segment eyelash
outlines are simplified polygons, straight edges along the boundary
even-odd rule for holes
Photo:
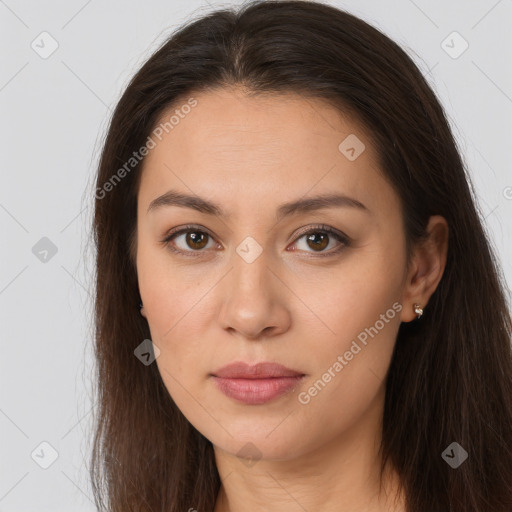
[[[328,226],[322,224],[313,226],[304,232],[299,233],[296,241],[312,233],[323,233],[333,236],[341,245],[337,248],[325,253],[313,253],[312,258],[323,257],[329,257],[337,255],[343,250],[350,246],[351,241],[350,238]],[[188,225],[182,228],[178,228],[167,233],[165,238],[160,242],[166,247],[173,252],[188,257],[199,257],[206,251],[202,250],[195,250],[183,251],[170,244],[171,240],[180,235],[192,232],[206,234],[212,239],[215,238],[207,231],[202,229],[198,226]]]

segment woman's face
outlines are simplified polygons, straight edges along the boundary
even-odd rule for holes
[[[165,117],[167,121],[177,108],[180,112],[172,130],[160,130],[145,161],[138,198],[137,265],[140,291],[153,342],[161,352],[155,361],[171,397],[190,422],[217,447],[232,454],[243,453],[252,458],[291,459],[356,430],[368,417],[379,418],[384,395],[384,383],[400,322],[413,319],[402,305],[406,269],[404,229],[398,196],[379,171],[375,153],[362,127],[323,102],[291,95],[248,98],[240,91],[221,90],[194,95],[195,108],[174,107]],[[303,377],[259,380],[217,379],[218,370],[231,362],[274,362],[296,371]],[[324,196],[346,196],[330,202],[313,199]],[[187,230],[164,242],[171,231]],[[222,382],[232,393],[221,391]]]

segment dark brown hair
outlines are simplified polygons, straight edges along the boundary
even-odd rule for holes
[[[511,319],[504,291],[504,279],[483,225],[469,177],[441,105],[413,60],[399,46],[374,27],[346,12],[321,3],[298,1],[254,1],[235,8],[215,11],[184,24],[152,55],[131,80],[114,111],[102,151],[97,177],[93,228],[96,254],[95,341],[97,400],[91,470],[96,507],[114,512],[181,512],[188,509],[212,512],[220,484],[211,442],[199,433],[175,406],[154,363],[145,367],[134,355],[134,349],[150,335],[147,321],[140,315],[137,273],[134,259],[138,185],[144,159],[113,182],[113,176],[145,143],[164,111],[200,91],[222,87],[240,86],[250,94],[290,93],[328,101],[343,113],[354,113],[370,134],[383,172],[401,199],[408,250],[423,237],[429,216],[439,214],[446,218],[451,231],[445,272],[420,322],[401,323],[387,379],[382,444],[383,465],[391,462],[401,478],[409,512],[510,512],[512,505],[512,389]],[[468,461],[453,470],[440,455],[455,440],[469,453]]]

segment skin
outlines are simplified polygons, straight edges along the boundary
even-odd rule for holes
[[[378,457],[386,376],[400,323],[415,321],[414,302],[425,307],[441,279],[446,261],[448,225],[442,216],[430,217],[428,241],[417,247],[407,268],[402,214],[399,198],[378,167],[377,156],[362,125],[324,102],[290,94],[249,98],[242,89],[220,89],[193,95],[199,104],[159,141],[146,158],[138,196],[137,245],[136,259],[140,292],[153,343],[161,350],[156,363],[171,397],[194,427],[212,442],[222,484],[214,512],[321,510],[325,512],[404,511],[403,495],[395,497],[399,482],[393,468],[387,468],[379,494]],[[263,405],[246,405],[224,395],[213,383],[210,374],[229,362],[242,360],[251,363],[270,360],[307,374],[294,390]],[[340,192],[363,203],[371,212],[348,207],[334,207],[294,215],[276,222],[276,210],[282,203],[323,193]],[[348,349],[359,334],[382,318],[395,302],[400,308],[361,349],[306,405],[298,400]],[[179,206],[165,206],[147,212],[150,202],[171,189],[217,202],[230,216],[210,215]],[[318,249],[298,229],[324,223],[350,237],[348,246],[329,235],[329,244]],[[211,234],[199,249],[183,233],[168,243],[199,257],[175,254],[161,242],[168,230],[189,224],[198,225],[189,232]],[[365,150],[352,162],[337,147],[351,133],[365,144]],[[256,240],[263,252],[250,264],[235,251],[247,236]],[[252,462],[236,455],[241,450]]]

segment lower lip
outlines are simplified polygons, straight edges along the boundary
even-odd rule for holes
[[[246,404],[255,405],[265,403],[292,390],[304,376],[288,377],[280,377],[257,379],[223,378],[213,376],[213,379],[221,391],[227,396]]]

